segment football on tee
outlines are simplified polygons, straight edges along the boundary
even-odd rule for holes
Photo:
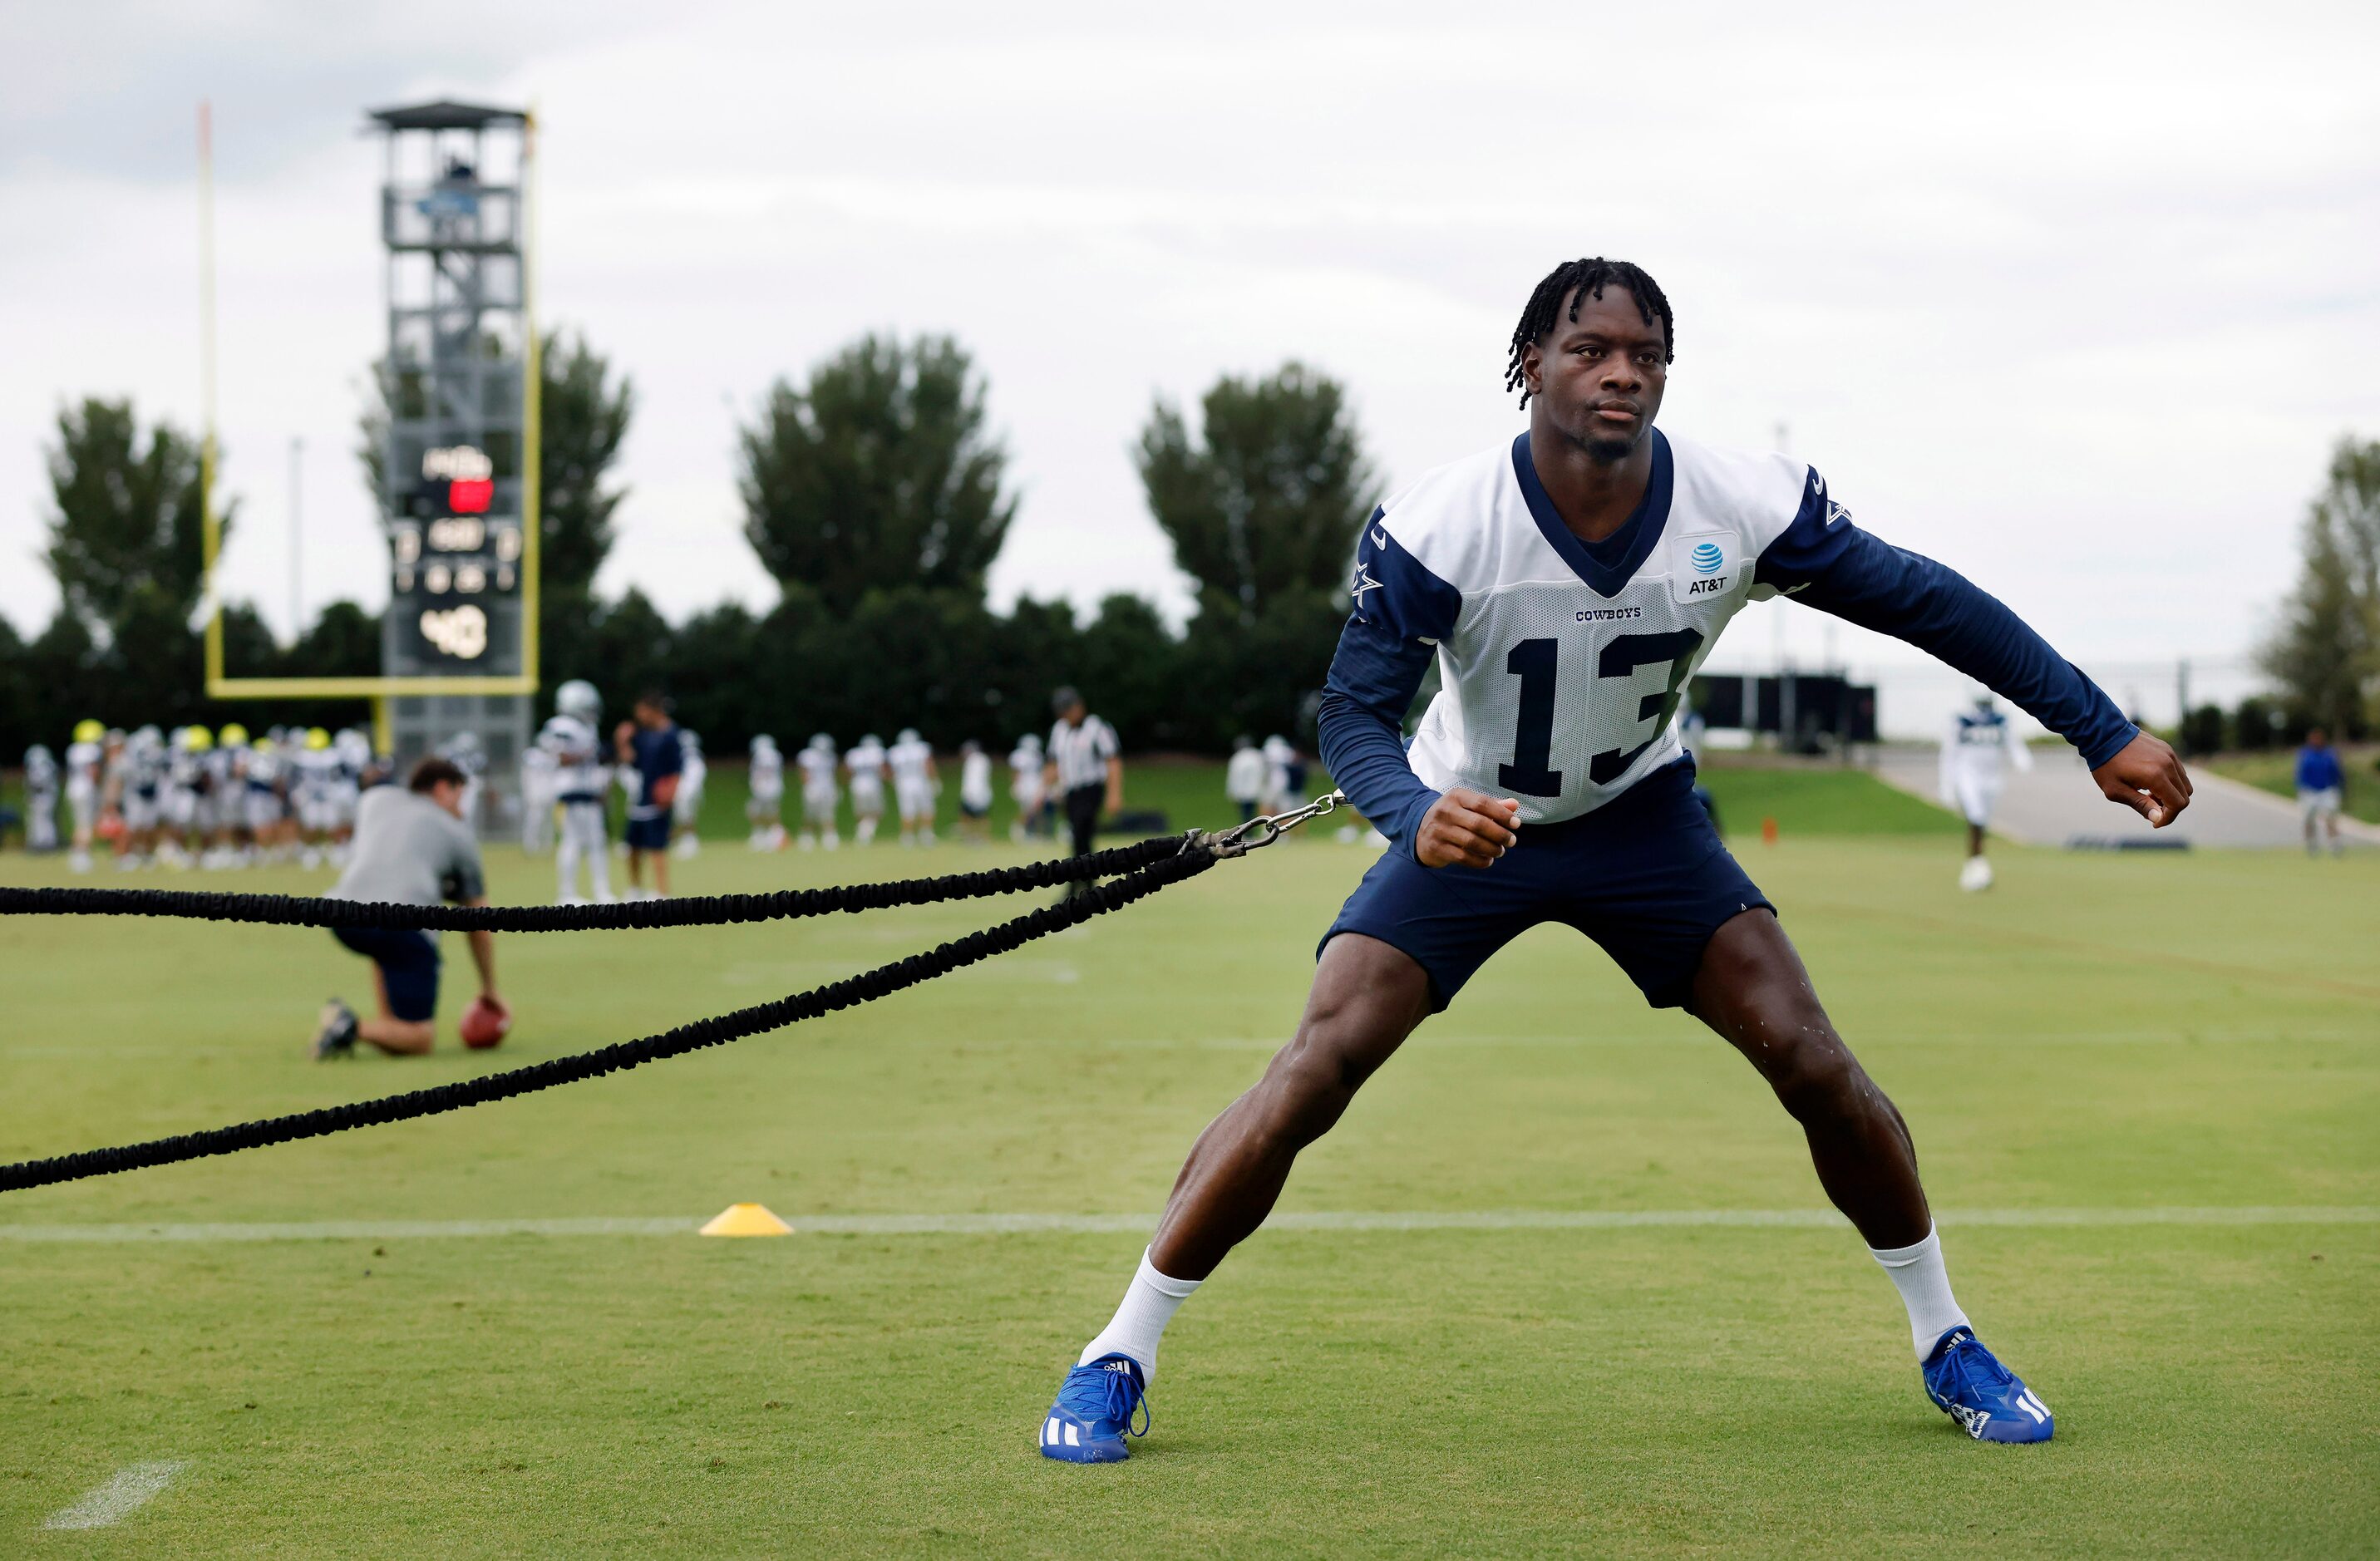
[[[482,996],[474,1000],[461,1020],[460,1034],[467,1046],[476,1049],[492,1048],[500,1044],[509,1030],[511,1019],[510,1010]]]

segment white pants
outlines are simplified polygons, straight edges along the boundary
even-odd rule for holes
[[[2298,799],[2302,817],[2309,823],[2321,819],[2336,818],[2342,810],[2342,796],[2340,788],[2333,787],[2315,790],[2306,790],[2298,792]]]
[[[1999,778],[1963,775],[1955,778],[1953,784],[1960,811],[1971,825],[1980,828],[1988,825],[2001,790]]]
[[[856,813],[864,816],[880,816],[883,810],[881,781],[856,778],[851,784],[851,799]]]
[[[95,827],[98,799],[97,792],[89,785],[69,785],[66,792],[75,839],[87,840]]]
[[[933,789],[928,782],[921,781],[903,782],[896,786],[898,806],[905,823],[914,819],[931,821],[935,800]]]
[[[26,847],[29,852],[53,852],[60,845],[56,826],[57,793],[54,791],[31,791],[27,794]]]
[[[576,895],[578,866],[582,857],[588,865],[590,899],[606,902],[613,897],[608,877],[609,856],[604,807],[599,802],[565,802],[562,806],[557,861],[559,897],[566,900]]]

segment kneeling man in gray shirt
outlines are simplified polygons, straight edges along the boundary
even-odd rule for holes
[[[475,840],[461,816],[468,777],[446,758],[431,757],[417,765],[405,790],[383,785],[365,791],[358,802],[350,863],[328,898],[419,905],[487,903],[482,866]],[[312,1047],[315,1059],[353,1054],[358,1038],[392,1055],[422,1055],[432,1049],[441,957],[435,936],[423,930],[351,927],[333,929],[339,943],[374,962],[378,1012],[362,1019],[337,998],[325,1006]],[[492,933],[473,930],[468,936],[483,998],[502,1010],[495,982]]]

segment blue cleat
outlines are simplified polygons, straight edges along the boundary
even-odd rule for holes
[[[1963,1325],[1943,1334],[1923,1365],[1923,1379],[1929,1398],[1976,1440],[2011,1444],[2050,1441],[2054,1434],[2054,1419],[2048,1408]]]
[[[1081,1464],[1123,1461],[1130,1456],[1124,1437],[1145,1434],[1150,1422],[1141,1366],[1125,1354],[1111,1353],[1070,1370],[1039,1431],[1040,1452],[1045,1458]]]

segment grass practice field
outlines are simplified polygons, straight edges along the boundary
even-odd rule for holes
[[[1546,928],[1515,944],[1373,1083],[1292,1180],[1283,1213],[1184,1308],[1167,1338],[1151,1435],[1123,1467],[1064,1468],[1035,1456],[1035,1430],[1062,1368],[1115,1303],[1187,1144],[1292,1028],[1318,932],[1371,857],[1322,839],[1266,851],[1080,929],[880,1003],[629,1074],[443,1118],[0,1199],[0,1555],[2359,1555],[2380,1544],[2380,861],[2276,854],[2080,855],[2006,850],[1990,895],[1958,894],[1954,832],[1821,836],[1787,819],[1883,820],[1848,776],[1793,805],[1732,781],[1737,850],[1782,910],[1840,1026],[1912,1122],[1964,1306],[2059,1415],[2049,1446],[1977,1446],[1924,1400],[1892,1289],[1818,1193],[1798,1134],[1749,1069],[1688,1019],[1650,1011],[1595,950]],[[323,932],[97,920],[0,922],[0,1158],[17,1159],[360,1098],[605,1044],[843,976],[1026,909],[1014,899],[799,924],[499,940],[516,1034],[494,1055],[452,1049],[468,961],[451,938],[443,1049],[428,1060],[310,1064],[300,1048],[322,998],[368,992],[367,971]],[[967,868],[1018,856],[1005,847],[763,857],[716,846],[679,870],[682,891],[739,890]],[[766,1202],[800,1232],[762,1241],[698,1239],[695,1224],[735,1200]],[[551,868],[494,851],[498,898],[543,901]],[[288,869],[176,883],[307,892],[326,881]],[[9,878],[63,882],[54,866],[8,857]]]

